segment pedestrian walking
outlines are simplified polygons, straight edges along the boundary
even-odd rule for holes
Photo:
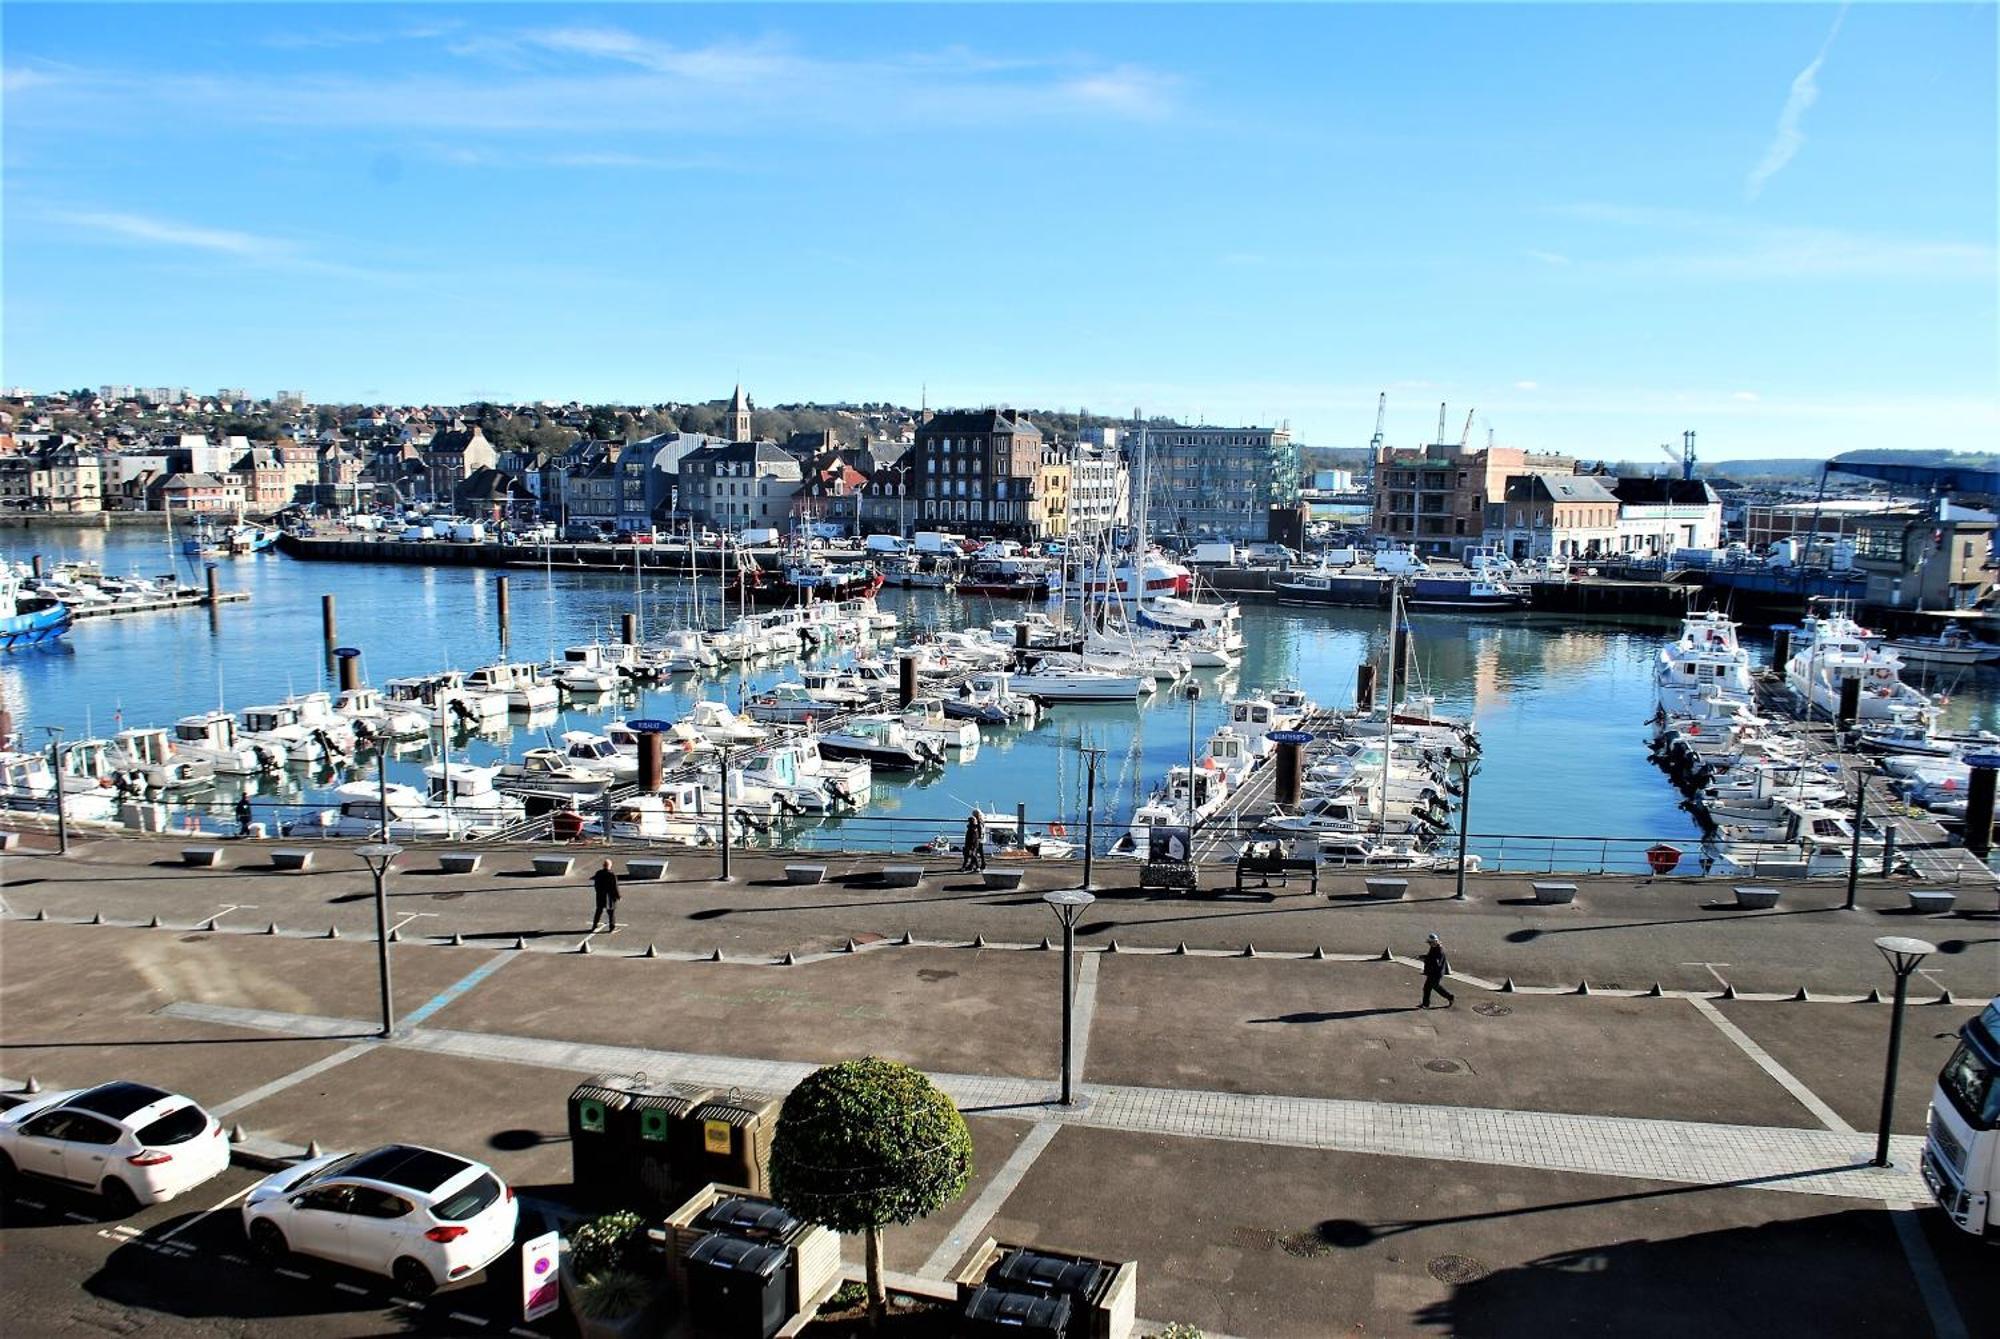
[[[960,872],[977,872],[984,869],[985,864],[983,815],[975,808],[969,813],[963,839],[963,857]]]
[[[1437,933],[1430,933],[1427,937],[1427,947],[1421,962],[1423,977],[1422,1008],[1430,1009],[1433,992],[1443,997],[1447,1008],[1452,1007],[1456,997],[1443,985],[1443,977],[1450,972],[1450,963]]]
[[[234,814],[239,829],[238,836],[245,838],[249,837],[253,819],[253,811],[251,803],[247,795],[241,795],[235,803]]]
[[[592,881],[595,897],[595,904],[591,932],[596,933],[600,919],[608,918],[608,933],[617,934],[616,907],[620,897],[619,883],[611,860],[605,859],[593,876]]]

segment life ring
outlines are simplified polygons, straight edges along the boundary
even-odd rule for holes
[[[1050,824],[1048,830],[1050,834],[1059,837],[1066,836],[1066,826],[1061,822],[1055,822]]]

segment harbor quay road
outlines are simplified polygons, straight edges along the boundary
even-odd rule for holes
[[[921,1067],[958,1103],[974,1139],[974,1177],[961,1199],[885,1238],[892,1283],[937,1288],[986,1237],[1136,1262],[1141,1330],[1179,1321],[1214,1335],[1981,1335],[2000,1319],[2000,1276],[1990,1250],[1935,1209],[1917,1168],[1932,1085],[1964,1026],[2000,983],[2000,931],[1990,886],[1938,914],[1909,910],[1911,879],[1861,879],[1852,911],[1841,880],[1788,882],[1776,907],[1745,910],[1727,879],[1576,876],[1573,902],[1538,903],[1531,875],[1473,874],[1460,901],[1452,878],[1412,873],[1401,900],[1371,899],[1358,873],[1235,892],[1226,869],[1207,870],[1198,895],[1137,890],[1137,865],[1102,862],[1075,930],[1076,1102],[1057,1102],[1064,954],[1044,892],[1082,881],[1075,862],[1034,861],[1016,889],[990,890],[956,861],[835,852],[738,854],[725,883],[715,851],[671,852],[661,881],[626,880],[616,935],[592,930],[591,871],[646,853],[579,843],[564,873],[535,872],[552,847],[481,846],[475,872],[440,873],[439,849],[411,842],[386,877],[395,1030],[381,1037],[373,880],[348,844],[321,841],[304,871],[276,869],[299,844],[214,840],[215,868],[188,868],[179,838],[73,836],[67,854],[36,830],[0,857],[0,1085],[13,1092],[134,1079],[193,1096],[231,1128],[234,1166],[187,1197],[120,1216],[85,1194],[24,1180],[6,1190],[0,1267],[13,1333],[186,1335],[567,1334],[562,1316],[522,1322],[518,1271],[508,1262],[420,1301],[396,1300],[384,1279],[296,1259],[277,1270],[252,1260],[235,1206],[264,1173],[304,1154],[404,1140],[486,1160],[544,1221],[563,1221],[573,1194],[565,1102],[578,1082],[606,1071],[781,1095],[819,1064],[873,1053]],[[1909,982],[1887,1167],[1873,1166],[1893,981],[1874,940],[1913,935],[1936,946]],[[1419,958],[1433,932],[1449,951],[1454,1006],[1422,1010]],[[916,888],[883,887],[887,864],[922,865]],[[788,883],[787,864],[823,864],[822,883]]]

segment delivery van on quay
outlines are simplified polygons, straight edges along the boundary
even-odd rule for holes
[[[1928,1188],[1954,1223],[1968,1233],[2000,1242],[2000,999],[1996,999],[1960,1029],[1960,1042],[1942,1069],[1931,1099],[1921,1171]]]

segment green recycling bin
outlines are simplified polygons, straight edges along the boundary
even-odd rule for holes
[[[601,1075],[578,1086],[569,1097],[568,1122],[572,1156],[572,1179],[577,1198],[587,1205],[604,1206],[618,1204],[626,1197],[632,1178],[630,1142],[627,1130],[631,1100],[625,1075]]]
[[[694,1109],[714,1096],[713,1090],[690,1084],[666,1082],[638,1082],[629,1087],[630,1102],[629,1119],[632,1136],[629,1158],[630,1183],[624,1190],[631,1206],[662,1215],[672,1210],[703,1182],[689,1183],[688,1176],[693,1167],[691,1152],[700,1149],[702,1130],[689,1119]]]

